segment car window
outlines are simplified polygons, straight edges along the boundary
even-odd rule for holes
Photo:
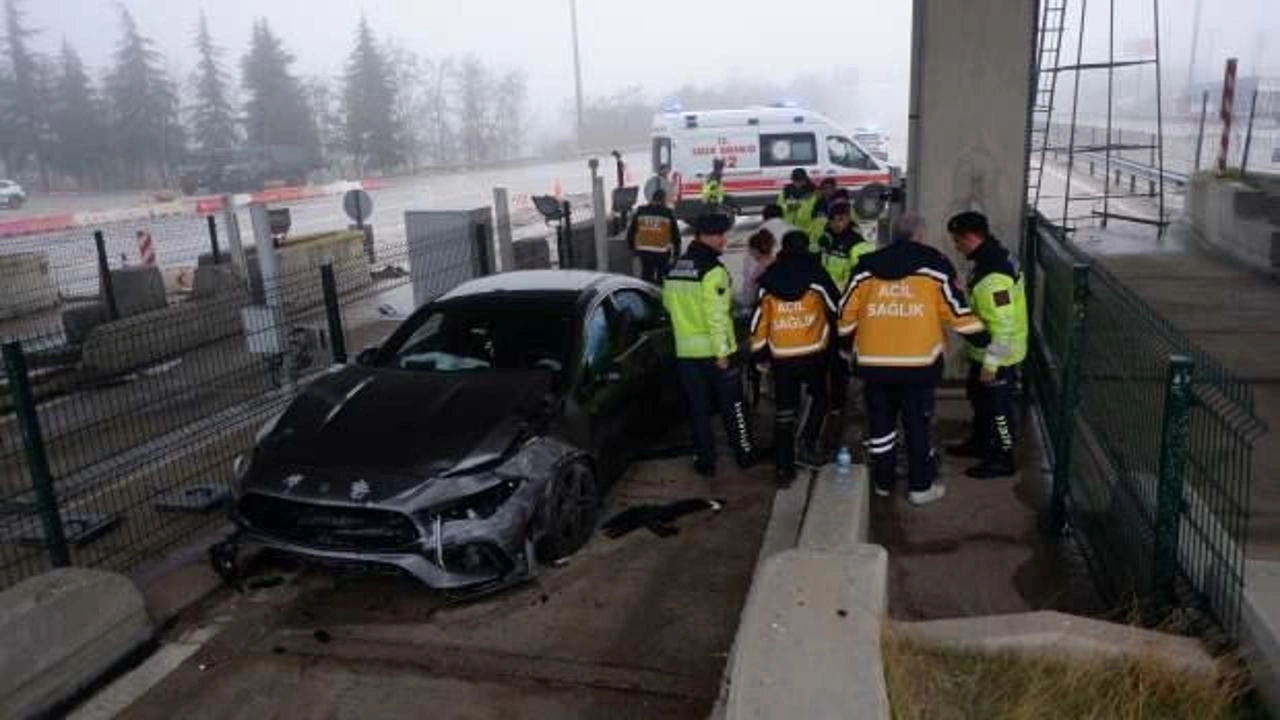
[[[604,372],[612,359],[610,331],[610,325],[607,312],[607,305],[602,303],[593,311],[584,324],[583,366],[587,371],[590,377],[595,377]]]
[[[846,168],[870,170],[877,169],[876,163],[857,145],[846,138],[838,136],[831,136],[826,139],[830,162],[837,166]]]
[[[648,293],[637,290],[621,290],[613,293],[613,304],[618,310],[618,319],[621,325],[625,325],[620,346],[624,348],[629,347],[639,339],[640,335],[658,327],[662,314],[658,300]]]
[[[652,162],[653,172],[657,174],[662,166],[671,166],[671,142],[670,138],[661,137],[653,138],[652,153]]]
[[[762,151],[761,158],[761,166],[772,166],[816,165],[818,160],[815,137],[812,133],[786,133],[784,134],[762,134],[760,138]]]
[[[488,370],[540,369],[551,371],[559,381],[568,363],[575,313],[571,302],[543,302],[539,301],[505,302],[488,297],[463,301],[447,302],[430,312],[410,319],[389,341],[379,363],[400,369],[439,372],[454,372]]]

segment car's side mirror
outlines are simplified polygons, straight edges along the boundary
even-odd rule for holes
[[[372,366],[376,364],[380,349],[376,346],[372,346],[365,348],[358,353],[355,359],[355,364],[363,366]]]

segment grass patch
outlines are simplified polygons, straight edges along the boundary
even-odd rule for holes
[[[1105,719],[1140,720],[1263,720],[1268,716],[1248,694],[1248,682],[1242,675],[1215,680],[1174,670],[1155,660],[1079,662],[1046,658],[1034,659],[1008,654],[985,654],[928,647],[885,633],[883,652],[885,676],[894,720],[966,720],[975,719],[1050,720]]]

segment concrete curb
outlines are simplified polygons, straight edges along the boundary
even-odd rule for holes
[[[1020,655],[1088,661],[1102,659],[1153,660],[1188,673],[1217,676],[1221,669],[1216,661],[1196,639],[1052,611],[1034,612],[914,622],[896,622],[891,625],[893,633],[899,637],[928,646],[984,653],[1014,653]]]
[[[865,466],[856,466],[848,483],[837,483],[833,465],[820,469],[810,486],[806,481],[777,494],[758,564],[726,670],[727,689],[711,714],[711,718],[889,718],[889,707],[882,666],[880,639],[887,603],[887,553],[878,546],[864,544],[869,523],[869,488]]]
[[[1242,655],[1249,668],[1254,684],[1271,715],[1280,718],[1280,561],[1246,560],[1244,594],[1242,605],[1240,634]]]
[[[886,606],[888,555],[882,547],[863,545],[838,553],[796,549],[780,552],[767,560],[754,580],[740,631],[726,716],[732,720],[751,718],[889,718],[889,707],[879,640]]]
[[[129,579],[117,574],[83,568],[62,568],[28,579],[0,593],[0,672],[0,703],[6,717],[31,717],[46,713],[89,686],[115,664],[149,641],[153,632],[142,594]]]

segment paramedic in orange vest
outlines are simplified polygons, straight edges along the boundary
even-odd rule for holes
[[[660,286],[672,262],[680,254],[681,237],[675,213],[666,205],[666,192],[661,188],[654,190],[649,203],[639,208],[632,218],[627,236],[628,245],[641,262],[641,279]]]
[[[777,483],[783,487],[789,487],[796,475],[795,434],[802,389],[813,399],[801,436],[800,462],[810,466],[822,465],[817,442],[826,413],[829,346],[835,339],[834,324],[838,291],[818,259],[808,251],[808,234],[799,230],[792,230],[783,237],[782,248],[775,261],[760,278],[757,304],[751,325],[751,346],[757,362],[770,361],[773,369],[775,406],[775,428],[774,439]]]
[[[918,215],[907,214],[896,223],[889,246],[861,257],[840,306],[839,331],[842,337],[852,336],[856,375],[862,379],[869,426],[865,443],[875,492],[880,497],[889,497],[895,483],[895,453],[899,415],[904,429],[909,463],[908,501],[917,506],[942,499],[946,488],[935,482],[937,460],[929,438],[935,389],[942,374],[947,329],[954,330],[975,346],[986,347],[991,337],[969,306],[956,280],[955,267],[940,251],[922,243],[924,224]]]

